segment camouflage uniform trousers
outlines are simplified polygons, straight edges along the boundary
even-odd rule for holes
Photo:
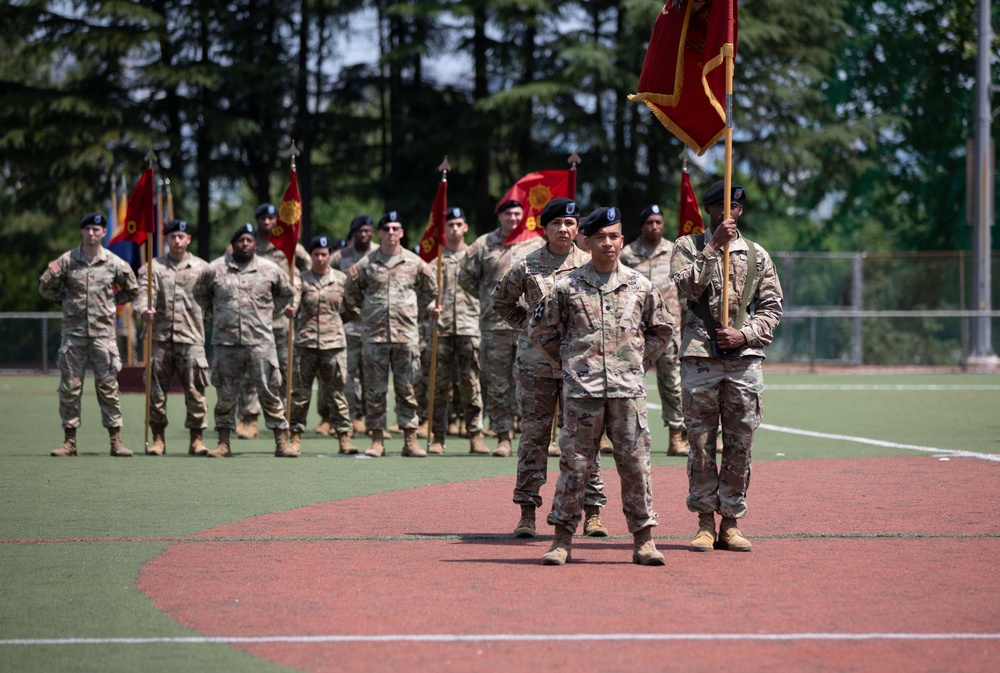
[[[751,454],[754,432],[761,422],[763,382],[762,358],[752,357],[728,359],[689,357],[682,360],[683,393],[690,447],[687,466],[689,482],[688,509],[693,512],[704,513],[717,512],[725,517],[740,518],[746,515],[745,499],[751,475]],[[715,446],[720,416],[723,432],[723,450],[720,470],[716,463]]]
[[[212,373],[212,384],[217,388],[217,401],[214,411],[216,429],[235,430],[237,401],[244,381],[248,378],[253,382],[266,420],[266,427],[273,429],[285,429],[289,427],[285,417],[285,410],[282,398],[282,384],[275,345],[268,342],[250,346],[216,345]]]
[[[480,368],[479,364],[480,344],[480,337],[451,335],[438,337],[438,349],[436,365],[433,432],[444,436],[450,412],[449,403],[453,388],[457,385],[460,392],[453,399],[455,410],[464,410],[464,418],[468,432],[480,432],[482,428],[482,400],[480,386]]]
[[[182,386],[187,412],[184,427],[191,429],[203,429],[207,427],[207,403],[204,395],[208,380],[208,365],[204,346],[198,345],[153,341],[152,380],[150,387],[150,425],[168,426],[167,411],[167,394],[170,388],[175,372]]]
[[[419,343],[420,354],[419,369],[419,376],[414,383],[414,391],[417,401],[418,419],[421,424],[427,420],[428,396],[428,392],[430,380],[430,364],[431,360],[430,337],[430,333],[425,334],[422,328]]]
[[[102,417],[102,425],[106,428],[120,428],[122,423],[117,376],[122,366],[115,337],[103,337],[93,338],[63,335],[58,357],[58,367],[61,373],[61,380],[58,388],[60,417],[63,428],[78,428],[81,424],[81,402],[86,365],[90,364],[94,372],[97,397]]]
[[[653,510],[650,471],[650,436],[645,398],[564,398],[564,427],[560,433],[559,442],[562,454],[552,509],[546,520],[549,524],[576,530],[582,515],[586,481],[598,467],[600,440],[607,427],[614,447],[614,458],[621,482],[622,507],[630,534],[635,533],[644,528],[657,525],[656,514]]]
[[[483,330],[482,335],[482,349],[483,357],[481,363],[485,393],[485,410],[491,421],[491,430],[499,434],[513,430],[516,405],[515,393],[516,385],[513,372],[519,332],[513,330]]]
[[[319,409],[326,408],[330,415],[326,417],[331,421],[337,434],[350,432],[352,428],[347,399],[343,391],[347,381],[347,354],[345,348],[319,349],[298,347],[294,351],[292,407],[291,412],[291,431],[299,433],[304,432],[312,394],[312,384],[315,379],[319,378],[317,405]]]
[[[347,346],[347,384],[344,391],[349,406],[351,418],[355,419],[364,418],[364,400],[363,396],[364,386],[364,380],[362,362],[363,341],[361,336],[346,334]]]
[[[518,505],[533,505],[539,508],[542,504],[540,489],[547,482],[548,461],[548,447],[551,442],[553,421],[562,393],[562,379],[535,377],[516,369],[517,393],[521,416],[520,425],[521,432],[517,452],[517,475],[513,495],[513,502]],[[600,470],[599,452],[595,457],[595,469],[591,472],[585,487],[584,505],[605,507],[607,502]]]
[[[237,407],[238,417],[251,416],[258,416],[261,412],[261,406],[256,385],[248,373],[240,388]],[[288,329],[273,330],[279,371],[281,380],[277,389],[284,400],[288,373]]]
[[[685,428],[684,415],[682,403],[681,369],[678,354],[679,343],[674,338],[663,354],[655,362],[657,387],[662,407],[662,418],[665,426],[676,430]]]
[[[414,384],[419,374],[420,353],[418,343],[381,343],[365,342],[363,348],[362,355],[363,365],[366,375],[364,394],[367,424],[368,429],[386,430],[388,384],[390,369],[392,373],[397,419],[400,429],[414,429],[418,427],[417,410],[417,403],[414,391]]]

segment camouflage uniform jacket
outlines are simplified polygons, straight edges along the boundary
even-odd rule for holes
[[[477,293],[470,293],[458,284],[458,278],[460,270],[465,261],[469,247],[463,245],[462,249],[453,251],[448,246],[443,246],[441,284],[441,298],[442,314],[438,322],[438,334],[442,336],[480,336],[479,316],[480,312],[480,304]]]
[[[84,254],[81,245],[65,253],[49,264],[39,279],[39,292],[45,299],[62,304],[63,314],[62,335],[95,338],[116,336],[116,305],[126,304],[134,299],[139,291],[136,277],[127,263],[103,247],[93,262]]]
[[[666,308],[673,318],[675,326],[679,327],[682,323],[682,309],[676,286],[671,276],[671,260],[674,249],[674,244],[666,239],[661,239],[658,245],[653,246],[640,237],[624,248],[619,258],[622,263],[644,274],[660,292]],[[680,336],[675,333],[675,338]]]
[[[529,335],[532,342],[551,364],[555,372],[561,371],[564,382],[564,395],[569,398],[645,398],[645,371],[650,368],[670,341],[673,329],[672,317],[665,309],[660,295],[646,276],[619,263],[604,285],[590,262],[572,271],[557,282],[545,301],[539,303],[530,322]]]
[[[297,317],[298,322],[295,345],[299,347],[327,350],[346,347],[346,339],[343,328],[344,324],[340,314],[343,307],[343,297],[346,274],[336,269],[331,268],[321,277],[311,270],[304,271],[301,276],[300,299]]]
[[[515,264],[519,259],[535,249],[545,244],[545,239],[538,237],[522,243],[509,246],[503,245],[506,236],[498,229],[475,240],[471,246],[463,266],[459,274],[459,283],[468,293],[479,297],[480,309],[480,330],[513,330],[494,310],[492,292],[496,284]]]
[[[154,341],[204,346],[205,336],[203,310],[194,299],[194,286],[200,275],[208,266],[207,262],[187,252],[184,259],[178,262],[166,254],[153,260],[152,280],[154,315],[152,331]],[[133,310],[137,321],[141,320],[141,314],[147,309],[147,267],[143,266],[139,273],[140,292],[133,304]]]
[[[568,255],[559,264],[547,245],[532,252],[517,262],[513,268],[499,280],[493,292],[494,309],[512,328],[520,331],[515,364],[522,372],[537,378],[560,378],[559,372],[553,372],[550,362],[533,347],[527,332],[529,318],[537,306],[552,289],[557,280],[590,260],[590,255],[573,245]]]
[[[212,261],[196,282],[194,293],[195,299],[205,312],[206,318],[214,320],[212,342],[216,345],[258,345],[273,341],[272,315],[295,305],[296,296],[287,274],[272,261],[255,256],[241,267],[228,251],[224,256]]]
[[[367,341],[375,343],[412,343],[416,349],[419,342],[418,315],[436,298],[437,284],[429,266],[419,256],[407,249],[401,249],[399,253],[389,256],[376,248],[350,269],[344,291],[345,319],[350,320],[360,317],[363,327],[362,334]]]
[[[276,264],[291,278],[291,272],[289,268],[288,260],[284,252],[276,247],[269,239],[257,239],[257,245],[256,256],[270,260]],[[303,272],[310,269],[312,264],[311,257],[302,245],[297,243],[295,249],[295,264],[297,271],[293,285],[296,292],[300,289],[299,275]],[[280,311],[273,316],[272,330],[276,331],[289,329],[289,319]]]
[[[719,322],[721,317],[722,277],[722,252],[706,244],[701,253],[697,249],[695,236],[689,235],[677,239],[672,264],[672,274],[682,302],[694,302],[701,297],[706,288],[711,315]],[[764,357],[764,347],[770,344],[782,314],[782,292],[774,264],[767,252],[761,246],[755,246],[757,273],[748,308],[748,317],[743,325],[737,326],[746,338],[747,343],[739,353],[740,357]],[[730,243],[730,269],[729,316],[732,321],[737,317],[743,300],[748,272],[748,248],[744,238],[739,236]],[[681,346],[680,357],[711,357],[710,339],[703,321],[693,310],[688,310]],[[711,239],[711,232],[706,230],[706,241]]]
[[[353,244],[332,253],[330,261],[330,267],[339,269],[346,274],[350,268],[357,263],[371,252],[376,249],[376,246],[369,247],[369,249],[363,252],[357,250]],[[360,321],[353,321],[344,324],[344,331],[346,335],[359,337],[363,336],[363,328]]]

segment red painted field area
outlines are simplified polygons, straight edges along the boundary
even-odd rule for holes
[[[521,541],[506,537],[517,517],[507,478],[428,487],[322,504],[220,526],[176,544],[145,566],[137,584],[157,607],[180,623],[208,636],[347,636],[341,642],[241,644],[237,646],[262,658],[305,671],[632,671],[636,670],[901,671],[992,671],[998,668],[1000,640],[951,637],[955,634],[998,634],[1000,623],[1000,465],[972,459],[941,461],[920,457],[759,463],[754,469],[749,516],[742,528],[756,544],[752,554],[686,552],[697,519],[682,505],[686,484],[682,466],[654,469],[654,497],[660,516],[658,547],[667,555],[667,568],[644,568],[630,564],[630,539],[574,540],[573,563],[561,568],[538,564],[550,540]],[[613,535],[626,534],[613,469],[605,474],[610,504],[605,517]],[[883,634],[875,639],[846,640],[843,634]],[[750,638],[778,634],[776,641]]]

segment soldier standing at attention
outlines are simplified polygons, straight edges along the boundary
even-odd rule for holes
[[[85,370],[88,363],[92,366],[96,382],[96,392],[102,416],[102,423],[109,431],[111,456],[128,457],[134,454],[124,446],[121,437],[122,420],[117,376],[122,366],[115,335],[116,304],[126,304],[134,299],[139,291],[135,276],[128,264],[103,247],[107,224],[106,218],[99,213],[89,213],[80,221],[82,243],[50,263],[39,279],[39,292],[45,299],[62,304],[63,314],[62,337],[58,361],[61,377],[59,388],[59,409],[64,435],[63,445],[51,452],[52,456],[77,456],[76,431],[80,425],[81,400]]]
[[[660,292],[677,328],[666,350],[656,361],[657,387],[662,406],[662,418],[665,426],[669,428],[669,442],[667,456],[686,456],[689,452],[681,400],[681,384],[679,354],[682,314],[677,289],[671,277],[670,266],[674,244],[663,237],[664,220],[660,206],[653,204],[645,208],[639,216],[640,236],[622,250],[620,262],[646,275]]]
[[[194,287],[202,272],[208,267],[208,263],[187,251],[193,237],[188,223],[182,220],[171,220],[164,226],[164,236],[169,253],[153,260],[152,267],[153,305],[148,307],[146,288],[149,269],[142,267],[139,275],[141,291],[133,304],[134,314],[145,323],[147,329],[152,329],[152,380],[150,384],[150,424],[153,440],[145,453],[152,455],[162,455],[165,451],[165,429],[168,423],[166,412],[167,396],[175,371],[183,388],[187,412],[185,424],[190,434],[188,454],[204,455],[209,452],[203,441],[203,432],[207,425],[207,404],[204,396],[209,369],[206,357],[203,311],[194,298]]]
[[[214,415],[219,438],[218,445],[206,455],[213,457],[231,457],[230,433],[235,429],[237,400],[242,383],[247,376],[253,382],[265,416],[267,427],[274,431],[276,457],[298,457],[288,442],[288,428],[282,396],[282,382],[272,327],[274,314],[283,312],[287,318],[294,316],[296,296],[287,274],[272,261],[256,256],[257,238],[253,225],[248,223],[238,228],[231,237],[231,250],[209,264],[196,283],[194,293],[196,300],[213,322],[214,361],[211,381],[218,391]]]
[[[346,342],[341,315],[346,274],[330,267],[331,241],[326,235],[312,238],[308,249],[312,259],[312,269],[303,272],[294,352],[293,391],[291,417],[291,442],[293,450],[300,450],[300,439],[305,427],[312,391],[313,379],[319,378],[320,406],[329,409],[333,428],[338,436],[340,454],[354,454],[359,451],[350,443],[351,423],[347,401],[344,393],[347,377]]]
[[[496,211],[500,224],[499,228],[476,239],[471,246],[459,276],[459,284],[467,291],[479,297],[483,360],[481,366],[485,382],[485,409],[491,420],[491,428],[499,438],[494,456],[505,457],[512,455],[512,442],[516,409],[515,391],[516,385],[513,373],[519,331],[511,328],[493,309],[492,292],[500,278],[510,270],[520,255],[526,254],[545,242],[539,238],[521,244],[508,246],[504,245],[506,239],[523,219],[523,205],[517,201],[509,200],[499,205]]]
[[[664,565],[664,557],[656,548],[650,532],[656,524],[650,481],[650,437],[645,400],[645,372],[668,344],[672,334],[672,319],[665,309],[659,292],[645,276],[619,263],[618,257],[623,245],[620,211],[613,207],[596,209],[580,226],[587,237],[592,260],[560,279],[546,300],[532,314],[530,340],[564,378],[564,426],[560,434],[560,472],[548,522],[556,527],[553,545],[541,558],[544,565],[564,565],[570,558],[572,538],[581,517],[587,480],[597,467],[601,434],[610,429],[615,461],[621,482],[622,505],[629,531],[634,535],[632,561],[642,565]]]
[[[367,429],[363,420],[364,414],[364,378],[362,364],[362,352],[363,334],[360,320],[344,324],[347,346],[347,385],[345,392],[350,410],[353,434],[364,435]],[[331,254],[330,266],[346,273],[351,267],[356,264],[374,248],[371,243],[374,231],[372,216],[360,213],[351,220],[349,238],[350,244]]]
[[[278,220],[277,208],[272,204],[265,203],[258,206],[255,211],[257,226],[256,257],[273,261],[290,277],[291,275],[287,258],[284,252],[275,246],[270,240],[271,233]],[[240,420],[237,426],[237,436],[244,439],[253,439],[259,437],[258,420],[261,407],[254,382],[247,378],[241,387],[237,411]],[[272,326],[277,353],[281,379],[280,392],[285,390],[288,373],[288,334],[290,327],[290,319],[281,312],[274,315]],[[301,244],[296,243],[294,259],[298,273],[310,269],[311,259]],[[294,284],[296,291],[299,285],[297,272]]]
[[[514,369],[517,383],[517,398],[521,416],[521,435],[518,446],[517,476],[512,501],[521,508],[521,517],[513,533],[517,537],[534,538],[536,508],[542,505],[540,489],[547,479],[548,450],[551,439],[553,421],[559,405],[563,387],[561,374],[532,344],[527,333],[528,319],[556,282],[574,269],[589,261],[590,255],[573,244],[579,227],[579,211],[576,202],[567,198],[555,198],[547,204],[540,215],[539,222],[545,232],[547,243],[518,261],[512,269],[499,280],[492,294],[495,312],[519,333]],[[608,536],[608,531],[600,522],[600,509],[606,504],[599,466],[591,474],[586,486],[584,534],[596,537]]]
[[[746,195],[742,187],[731,185],[731,194],[725,195],[722,180],[715,182],[704,195],[703,203],[709,215],[709,228],[703,234],[684,236],[677,240],[672,264],[673,276],[682,301],[690,302],[680,352],[685,412],[691,450],[688,459],[689,491],[687,507],[699,515],[699,529],[689,548],[694,551],[711,551],[715,545],[734,551],[751,551],[752,546],[737,527],[737,520],[747,514],[745,499],[750,477],[753,435],[761,420],[764,348],[770,344],[782,314],[782,292],[774,264],[766,251],[741,235],[737,227]],[[730,254],[729,325],[720,325],[723,275],[722,271],[723,249],[728,241]],[[715,445],[720,419],[723,439],[721,471],[715,462]],[[725,198],[731,198],[730,218],[723,220]],[[716,511],[722,518],[717,535],[714,522]]]
[[[390,370],[393,376],[398,424],[404,434],[403,457],[425,457],[427,452],[417,443],[417,403],[414,391],[414,382],[419,373],[419,349],[418,316],[435,298],[437,293],[436,280],[429,266],[416,254],[402,247],[403,227],[396,211],[391,211],[379,220],[380,246],[350,268],[344,293],[345,317],[348,321],[360,317],[365,338],[362,355],[365,374],[365,400],[367,424],[372,434],[371,446],[364,453],[375,458],[384,455],[383,433],[386,427],[388,381]],[[432,319],[438,319],[442,310],[438,307],[431,310]]]
[[[445,244],[442,250],[441,297],[441,315],[438,321],[438,347],[434,397],[434,417],[432,425],[432,442],[428,451],[433,454],[443,454],[449,408],[448,401],[451,390],[456,384],[460,393],[454,397],[454,404],[462,409],[470,442],[470,454],[490,454],[483,440],[482,425],[482,398],[480,384],[480,340],[478,295],[467,291],[458,285],[458,275],[468,249],[464,238],[469,226],[461,208],[449,208],[445,223]]]

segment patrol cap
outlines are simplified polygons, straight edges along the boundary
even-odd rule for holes
[[[182,232],[191,235],[191,229],[187,222],[183,220],[176,219],[168,221],[165,225],[163,233],[166,235],[176,232]]]
[[[523,205],[519,201],[512,199],[505,201],[498,205],[494,213],[498,215],[501,213],[512,208],[522,208],[523,210]]]
[[[88,225],[95,225],[107,227],[107,220],[105,216],[99,213],[93,212],[84,216],[81,221],[79,227],[82,228]]]
[[[307,249],[310,253],[317,248],[324,248],[331,252],[334,249],[332,240],[328,237],[324,235],[312,237]]]
[[[575,201],[571,199],[563,197],[559,197],[549,201],[543,209],[539,217],[539,224],[544,227],[555,218],[560,217],[571,217],[575,219],[579,222],[579,210]]]
[[[394,210],[387,213],[379,220],[378,227],[379,229],[383,229],[385,225],[391,222],[400,223],[400,219],[397,211]]]
[[[259,218],[265,216],[273,216],[277,215],[277,209],[273,204],[269,203],[261,203],[256,209],[254,214],[255,218]]]
[[[256,233],[253,225],[249,223],[245,223],[238,228],[236,230],[233,234],[230,239],[230,243],[235,243],[238,238],[245,234],[256,237]]]
[[[464,211],[460,208],[448,208],[445,214],[446,221],[453,220],[461,219],[465,220],[466,219]]]
[[[702,205],[708,205],[722,201],[724,197],[724,181],[720,180],[713,183],[704,194],[702,200]],[[745,191],[742,187],[735,184],[731,184],[731,200],[741,204],[745,198]]]
[[[662,211],[657,204],[652,204],[643,209],[638,218],[638,226],[641,228],[648,218],[652,215],[662,215]]]
[[[613,225],[622,221],[621,211],[616,207],[613,206],[609,207],[602,207],[595,210],[585,218],[580,225],[579,231],[586,236],[591,236],[601,229],[605,227]]]
[[[373,224],[373,220],[371,216],[366,214],[358,214],[351,220],[349,233],[354,233],[363,226],[370,226]]]

